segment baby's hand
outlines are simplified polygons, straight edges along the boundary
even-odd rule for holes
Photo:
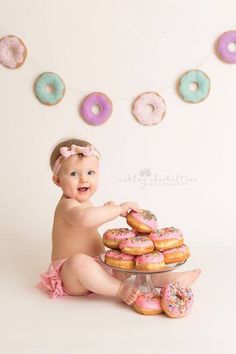
[[[129,211],[132,210],[136,211],[137,212],[142,212],[142,210],[138,205],[137,203],[131,202],[123,202],[125,203],[121,203],[120,206],[122,210],[120,216],[126,217]]]
[[[116,204],[112,201],[109,201],[105,203],[104,204],[103,206],[115,205]]]

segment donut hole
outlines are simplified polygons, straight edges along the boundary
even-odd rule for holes
[[[199,88],[199,84],[197,82],[193,82],[189,84],[189,90],[195,92],[193,91],[197,91]]]
[[[17,50],[13,47],[9,47],[7,50],[7,56],[12,58],[13,56],[14,58],[17,52]]]
[[[176,294],[175,294],[178,300],[183,300],[184,299],[184,295],[181,291],[177,291]]]
[[[54,91],[54,87],[52,85],[48,84],[49,85],[46,85],[45,89],[47,93],[52,93]]]
[[[146,114],[150,114],[154,111],[154,107],[153,104],[149,103],[151,104],[147,104],[145,107],[145,112]]]
[[[228,44],[228,50],[233,53],[235,53],[236,51],[236,43],[232,42]]]
[[[98,104],[94,104],[91,109],[91,110],[93,114],[98,115],[100,113],[101,109],[101,108]]]

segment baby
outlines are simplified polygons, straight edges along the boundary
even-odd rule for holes
[[[96,148],[86,141],[75,139],[70,139],[57,144],[50,157],[50,163],[53,173],[53,182],[63,191],[55,211],[52,235],[52,246],[51,263],[47,272],[41,275],[42,280],[38,287],[47,290],[51,298],[68,294],[81,296],[92,292],[103,296],[118,297],[130,306],[139,294],[139,290],[125,282],[122,272],[112,272],[109,267],[101,262],[100,255],[105,251],[98,229],[101,225],[118,217],[126,217],[131,209],[140,213],[141,209],[135,202],[126,202],[119,204],[110,201],[101,206],[94,206],[90,199],[98,189],[99,173],[99,161],[100,155]],[[200,269],[188,272],[156,275],[152,277],[155,286],[161,286],[168,281],[179,280],[184,286],[191,285],[200,273]]]

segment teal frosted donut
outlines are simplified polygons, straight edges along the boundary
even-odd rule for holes
[[[210,81],[207,75],[203,72],[199,70],[191,70],[182,75],[179,81],[179,85],[178,89],[180,94],[184,101],[192,103],[197,103],[203,101],[208,96],[210,89]],[[192,85],[190,84],[194,84],[197,86],[195,90],[191,90],[190,86]]]
[[[55,73],[51,72],[45,72],[40,75],[37,79],[34,86],[34,91],[36,96],[39,100],[42,103],[46,105],[54,105],[58,103],[63,97],[65,92],[65,86],[63,81],[60,77],[60,76]]]

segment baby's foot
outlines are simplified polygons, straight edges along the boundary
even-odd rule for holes
[[[184,287],[188,287],[192,285],[194,283],[201,273],[201,269],[194,269],[196,270],[181,272],[161,273],[157,275],[152,275],[152,279],[154,286],[158,287],[162,287],[166,284],[172,282],[178,282]]]
[[[197,279],[201,273],[201,269],[193,269],[195,270],[190,270],[186,272],[174,273],[172,273],[173,278],[174,279],[170,281],[178,281],[182,287],[188,287],[192,285]]]
[[[185,287],[189,287],[194,283],[201,273],[201,270],[199,269],[194,269],[196,270],[188,271],[184,272],[176,273],[176,277],[175,278],[175,273],[173,273],[174,279],[173,281],[177,281],[179,282],[181,286]]]
[[[127,284],[122,282],[118,291],[117,296],[118,297],[123,300],[123,301],[129,305],[133,304],[133,303],[137,298],[140,293],[138,289],[131,286]]]

